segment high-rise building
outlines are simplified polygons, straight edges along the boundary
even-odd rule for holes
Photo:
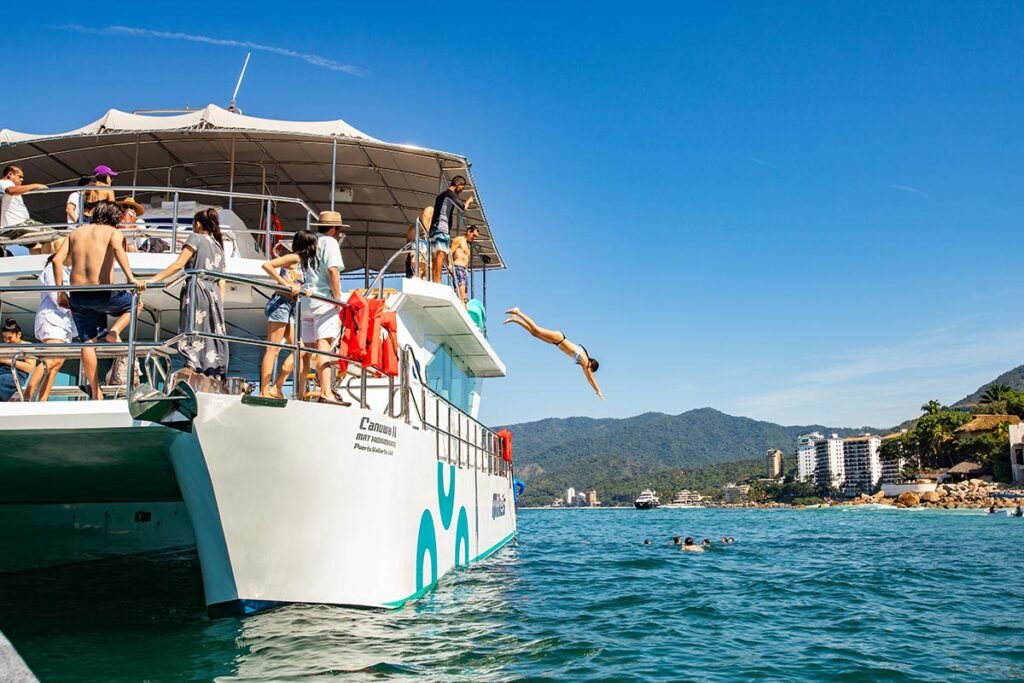
[[[844,484],[845,476],[843,441],[837,434],[832,434],[829,438],[818,441],[815,445],[815,482],[820,486],[826,486],[830,488],[842,489]]]
[[[781,477],[783,472],[783,454],[781,450],[777,449],[768,449],[766,452],[766,477],[770,479],[776,479]]]
[[[843,440],[844,481],[843,486],[844,492],[849,495],[854,495],[858,493],[873,493],[878,489],[882,478],[882,466],[879,454],[881,443],[881,437],[868,434],[856,437],[850,437]]]
[[[799,436],[797,442],[797,479],[800,481],[806,481],[815,482],[816,462],[816,444],[824,438],[823,434],[816,432]]]
[[[586,497],[587,505],[591,507],[595,507],[600,505],[597,494],[596,490],[591,489],[586,492]]]
[[[576,507],[587,507],[587,497],[585,493],[581,491],[577,493],[576,498]]]
[[[565,496],[565,506],[574,506],[576,503],[576,492],[574,487],[570,487],[566,489]]]

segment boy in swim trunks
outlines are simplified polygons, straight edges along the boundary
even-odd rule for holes
[[[471,245],[479,234],[479,227],[471,225],[467,229],[465,236],[456,237],[451,244],[454,266],[453,273],[457,291],[463,304],[467,305],[468,277],[468,267],[470,263],[472,251]]]
[[[100,200],[94,208],[90,224],[81,226],[71,233],[54,256],[52,264],[55,286],[64,285],[64,265],[70,255],[72,263],[70,275],[70,285],[112,284],[114,261],[120,266],[130,286],[138,286],[125,252],[123,234],[116,228],[122,217],[122,209],[110,201]],[[130,323],[132,296],[127,290],[113,291],[86,291],[72,292],[69,299],[72,314],[79,336],[83,342],[95,342],[101,335],[109,343],[121,343],[120,334]],[[92,400],[102,400],[103,396],[100,388],[96,355],[93,349],[83,348],[81,356],[83,370],[89,384]],[[108,316],[118,316],[113,325],[108,325]]]

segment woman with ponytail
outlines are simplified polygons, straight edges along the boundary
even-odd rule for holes
[[[273,343],[294,344],[296,298],[301,294],[305,271],[316,267],[318,242],[315,234],[306,230],[300,230],[294,235],[289,253],[266,262],[262,266],[263,270],[280,285],[289,289],[289,293],[277,292],[271,297],[265,307],[268,324],[267,340]],[[280,348],[268,346],[265,351],[261,367],[260,396],[268,398],[284,398],[282,386],[293,370],[294,354],[288,352],[276,380],[271,381]]]
[[[151,279],[146,284],[154,284],[168,279],[182,270],[197,270],[225,272],[225,256],[217,209],[210,208],[195,213],[192,234],[185,243],[177,260]],[[229,356],[228,341],[204,337],[185,337],[178,345],[187,369],[212,377],[223,377],[227,371]],[[223,309],[225,282],[207,277],[197,277],[195,291],[195,319],[191,327],[192,331],[224,335],[226,331]],[[180,302],[179,331],[183,332],[188,329],[189,289],[187,285],[182,289]]]

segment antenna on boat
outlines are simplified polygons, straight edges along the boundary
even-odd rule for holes
[[[248,52],[245,59],[244,63],[233,94],[228,106],[228,110],[231,111],[241,113],[241,111],[236,108],[236,100],[239,91],[251,56],[251,52]]]

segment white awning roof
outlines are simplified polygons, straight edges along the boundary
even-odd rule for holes
[[[276,120],[249,116],[211,105],[203,109],[178,113],[128,113],[113,109],[87,126],[56,134],[32,134],[3,129],[0,133],[0,166],[17,162],[26,171],[26,181],[73,188],[78,178],[102,163],[120,172],[114,187],[130,185],[228,190],[232,173],[235,192],[297,197],[318,210],[331,208],[331,154],[337,145],[336,205],[349,227],[343,247],[346,265],[350,270],[366,263],[375,270],[405,242],[406,232],[419,213],[456,174],[466,177],[479,200],[469,161],[461,155],[377,140],[341,120],[314,122]],[[482,228],[475,245],[477,267],[481,254],[491,257],[489,269],[504,267],[481,202],[466,212],[466,222]],[[32,217],[52,223],[61,220],[65,198],[59,194],[37,195],[24,195]],[[261,226],[262,202],[235,200],[233,208],[252,230]],[[276,209],[287,230],[305,226],[305,213],[298,205],[281,203]],[[135,197],[146,204],[148,196]]]

